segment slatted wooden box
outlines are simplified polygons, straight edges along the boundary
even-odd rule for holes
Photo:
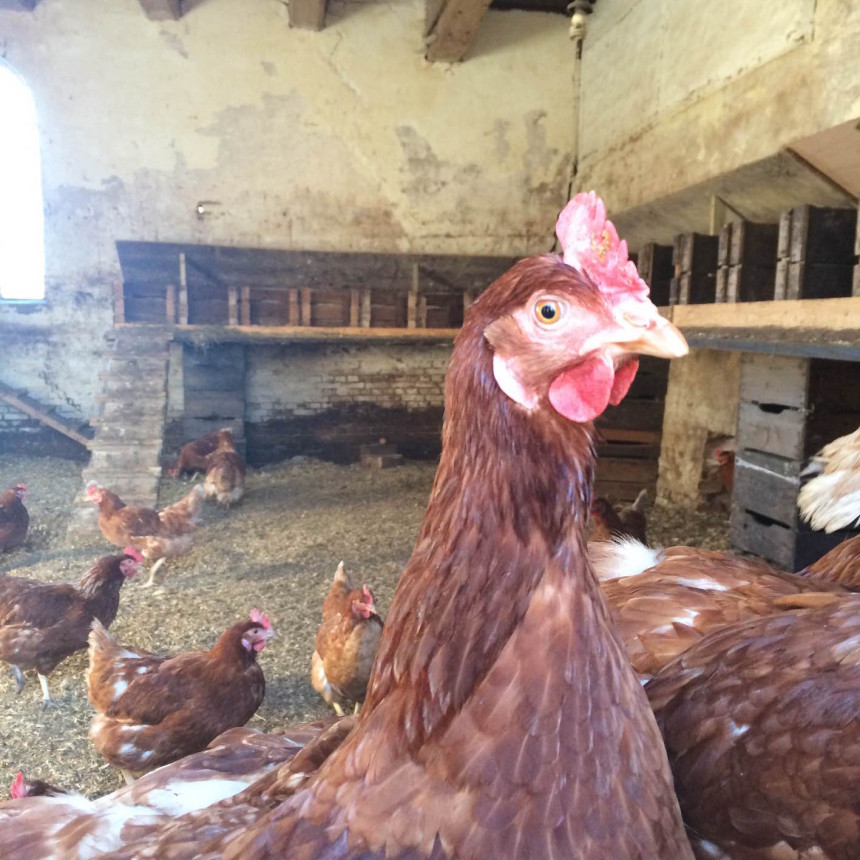
[[[716,302],[764,301],[773,299],[776,263],[778,224],[737,221],[728,224],[720,231],[718,247],[718,264],[716,284]]]
[[[673,248],[673,256],[675,275],[670,286],[670,304],[696,304],[713,303],[716,299],[716,278],[718,255],[719,237],[695,233],[687,233],[676,236]]]
[[[633,501],[642,489],[647,489],[654,500],[662,434],[663,417],[668,380],[669,362],[642,356],[638,373],[626,397],[618,406],[608,408],[596,423],[599,435],[595,495],[607,496],[614,501]]]
[[[854,277],[856,231],[858,214],[856,209],[823,208],[805,205],[796,207],[782,214],[779,226],[775,288],[775,299],[794,299],[844,297],[851,295]]]
[[[742,363],[734,484],[731,519],[731,540],[734,547],[763,557],[786,569],[799,570],[814,561],[853,532],[824,533],[811,531],[799,518],[796,503],[801,483],[800,474],[809,457],[834,438],[852,431],[860,424],[860,364],[793,357],[745,354]]]
[[[673,247],[669,245],[661,245],[654,243],[649,243],[643,246],[637,258],[637,267],[640,275],[649,286],[651,301],[658,306],[666,306],[670,304],[670,292],[671,282],[674,274]]]

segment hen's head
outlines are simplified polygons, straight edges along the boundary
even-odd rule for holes
[[[493,376],[505,394],[530,412],[546,399],[554,410],[571,421],[586,422],[596,418],[609,405],[619,403],[630,387],[638,367],[636,355],[643,354],[669,358],[684,356],[689,349],[682,335],[669,321],[661,317],[648,297],[648,287],[628,259],[626,243],[620,241],[611,222],[606,219],[603,204],[593,193],[578,195],[559,216],[557,231],[565,250],[564,259],[549,255],[524,259],[489,287],[470,310],[469,325],[478,325],[493,350]]]
[[[25,498],[27,491],[27,486],[22,483],[18,483],[14,488],[15,494],[18,499],[23,502]]]
[[[735,452],[729,449],[720,449],[715,452],[715,458],[720,465],[728,465],[734,463],[735,457]]]
[[[378,614],[372,593],[368,586],[364,585],[357,595],[351,600],[351,611],[354,617],[366,619]]]
[[[11,798],[16,799],[27,796],[27,789],[23,773],[19,771],[14,778],[10,788],[10,794]]]
[[[96,504],[100,504],[104,495],[104,489],[98,485],[95,481],[90,481],[86,487],[86,498],[90,501]]]
[[[265,647],[269,640],[276,636],[271,623],[266,614],[255,608],[250,612],[250,620],[241,638],[242,647],[251,652],[259,652]]]
[[[126,557],[120,561],[120,569],[124,576],[128,578],[132,577],[137,574],[139,566],[143,560],[143,556],[135,547],[126,546],[123,551]]]
[[[592,500],[590,512],[591,516],[604,522],[611,517],[614,512],[612,505],[606,498],[598,497]]]

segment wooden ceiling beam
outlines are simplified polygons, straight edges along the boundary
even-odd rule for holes
[[[177,20],[181,18],[182,14],[182,0],[139,0],[142,7],[148,18],[155,20]]]
[[[426,59],[431,62],[456,62],[462,60],[474,41],[480,24],[490,4],[490,0],[441,0],[427,0],[425,11],[425,29]]]
[[[326,0],[289,0],[288,9],[290,27],[319,31],[323,29],[325,20],[326,8]]]

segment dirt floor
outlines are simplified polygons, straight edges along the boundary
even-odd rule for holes
[[[377,471],[357,465],[343,466],[297,458],[289,462],[249,473],[245,500],[227,513],[207,505],[193,551],[164,567],[164,588],[143,589],[144,576],[125,585],[112,631],[125,644],[165,653],[210,647],[222,632],[257,606],[269,614],[278,636],[259,657],[267,682],[266,699],[249,725],[270,729],[325,716],[329,711],[309,683],[309,664],[322,603],[340,559],[357,580],[370,584],[384,616],[420,525],[436,463],[409,463],[399,468]],[[40,687],[34,673],[28,673],[26,688],[16,697],[12,676],[0,671],[0,798],[18,771],[94,797],[119,787],[123,778],[98,755],[86,737],[92,713],[85,686],[86,652],[80,652],[64,662],[48,678],[54,706],[42,711]],[[0,556],[0,572],[49,581],[75,581],[98,557],[115,552],[107,542],[83,543],[65,537],[73,498],[81,487],[81,464],[55,458],[0,458],[0,486],[26,482],[31,523],[26,546]],[[657,545],[684,543],[716,549],[728,549],[727,518],[722,514],[705,515],[687,508],[657,507],[650,512],[648,537]],[[165,479],[161,489],[160,504],[170,504],[187,492],[192,483]]]

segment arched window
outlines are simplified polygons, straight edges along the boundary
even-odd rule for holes
[[[40,300],[44,298],[44,231],[39,140],[35,104],[30,90],[21,77],[0,60],[0,300]]]

